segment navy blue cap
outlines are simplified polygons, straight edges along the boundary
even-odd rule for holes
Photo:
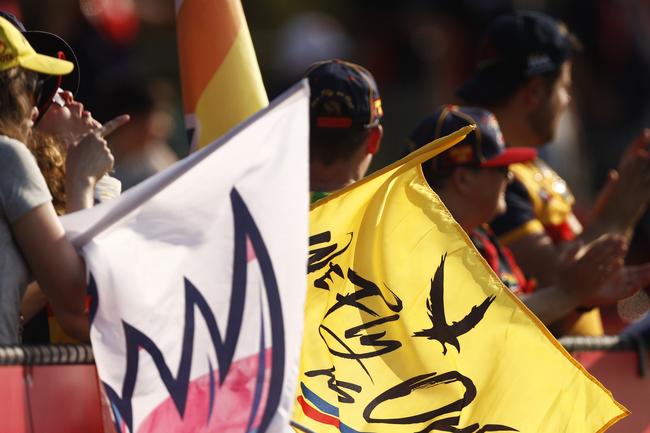
[[[309,80],[311,93],[310,100],[310,119],[312,127],[321,128],[348,128],[355,127],[366,128],[378,125],[383,115],[380,95],[374,78],[368,70],[356,64],[335,59],[316,63],[308,68],[305,75]]]
[[[489,104],[509,95],[517,86],[530,77],[558,71],[562,65],[572,55],[572,46],[576,41],[563,24],[542,13],[530,11],[522,11],[499,16],[489,26],[485,37],[480,47],[477,67],[472,77],[464,83],[457,93],[467,102],[473,104]]]
[[[537,149],[522,147],[507,147],[495,116],[490,111],[476,107],[464,107],[453,105],[446,105],[437,110],[433,115],[423,119],[412,133],[408,145],[409,153],[429,143],[434,140],[448,135],[468,125],[476,125],[476,129],[467,135],[465,139],[435,158],[437,169],[452,168],[458,166],[483,167],[506,167],[513,163],[529,161],[537,157]]]

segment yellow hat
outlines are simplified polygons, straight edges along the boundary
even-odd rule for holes
[[[0,72],[18,66],[22,67],[26,69],[49,75],[65,75],[71,72],[74,67],[73,63],[68,61],[36,53],[19,30],[10,22],[0,16]]]

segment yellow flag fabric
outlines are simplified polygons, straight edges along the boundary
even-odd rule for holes
[[[263,107],[269,104],[240,0],[177,0],[177,36],[181,79],[186,121],[193,151],[210,143]]]
[[[571,357],[513,294],[499,281],[424,178],[419,164],[461,140],[472,128],[467,127],[424,148],[380,172],[313,205],[310,215],[310,249],[308,267],[308,288],[299,383],[293,417],[296,431],[303,427],[318,432],[463,432],[598,433],[629,413]]]

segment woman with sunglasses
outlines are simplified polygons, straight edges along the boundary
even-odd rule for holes
[[[85,266],[82,259],[66,238],[51,201],[51,196],[34,158],[25,145],[29,140],[33,125],[39,113],[36,107],[39,74],[58,76],[70,73],[74,65],[70,62],[36,53],[22,35],[10,22],[0,17],[0,133],[0,207],[2,217],[0,223],[0,344],[15,344],[19,342],[19,305],[22,294],[32,275],[42,288],[62,326],[83,340],[87,336],[78,334],[84,323]],[[103,150],[104,173],[112,167],[113,159],[103,137],[116,125],[107,125],[87,134],[77,147],[80,153],[88,147]],[[88,199],[92,200],[92,190],[86,192]]]

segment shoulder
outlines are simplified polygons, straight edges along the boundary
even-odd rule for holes
[[[31,155],[25,144],[17,140],[10,137],[4,135],[0,135],[0,153],[3,156],[19,155],[17,156]]]
[[[18,182],[25,177],[40,176],[40,171],[34,157],[25,144],[19,141],[9,137],[0,135],[0,162],[1,166],[0,175],[0,179],[4,182]]]
[[[5,178],[9,176],[19,177],[22,172],[36,173],[41,174],[34,156],[24,143],[15,139],[6,136],[0,135],[0,164],[2,164],[0,175]]]
[[[10,221],[14,221],[29,210],[52,199],[44,179],[32,154],[23,143],[5,136],[0,136],[0,203],[4,214]]]
[[[516,177],[512,183],[507,186],[505,196],[507,208],[505,213],[496,217],[490,224],[495,233],[499,236],[503,235],[526,224],[530,221],[536,220],[535,206],[528,190],[522,182]]]

